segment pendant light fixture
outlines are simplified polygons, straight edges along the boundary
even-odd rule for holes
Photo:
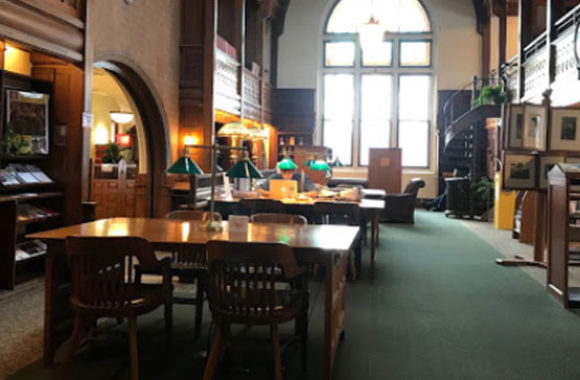
[[[374,0],[370,0],[370,16],[368,21],[359,26],[359,38],[361,46],[363,50],[368,50],[373,49],[378,47],[383,40],[384,36],[384,29],[380,22],[374,15]]]

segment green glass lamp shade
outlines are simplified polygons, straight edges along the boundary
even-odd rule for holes
[[[340,161],[338,157],[329,165],[332,167],[342,167],[344,166],[341,161]]]
[[[312,159],[310,159],[306,162],[304,166],[308,168],[310,168],[315,162],[315,160],[311,158]]]
[[[235,164],[226,174],[229,178],[254,178],[259,179],[264,178],[260,172],[253,164],[250,160],[246,159],[242,159]]]
[[[289,158],[285,158],[279,162],[277,166],[278,166],[278,169],[283,170],[295,170],[298,168],[296,164]]]
[[[167,169],[167,173],[176,174],[187,174],[189,175],[204,174],[202,170],[199,167],[190,157],[186,156],[182,156],[176,161]]]
[[[316,160],[310,167],[311,170],[318,171],[329,171],[330,169],[330,167],[325,161],[321,160]]]

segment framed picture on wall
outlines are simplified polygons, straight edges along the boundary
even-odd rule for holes
[[[6,119],[5,130],[3,138],[5,140],[4,149],[5,154],[13,156],[34,154],[37,155],[45,155],[49,153],[49,94],[13,89],[7,89],[5,94],[6,96]]]
[[[524,109],[524,105],[514,104],[510,104],[508,110],[508,116],[506,134],[506,149],[518,149],[522,148],[523,144]]]
[[[523,134],[522,138],[523,142],[522,147],[529,150],[544,152],[546,150],[547,130],[547,106],[539,105],[526,104],[524,107],[524,117]]]
[[[539,159],[539,178],[538,185],[540,189],[546,189],[548,182],[548,173],[555,165],[559,163],[563,163],[566,161],[566,157],[563,155],[558,156],[557,154],[553,156],[541,156]]]
[[[550,150],[571,151],[576,151],[580,152],[580,109],[564,108],[551,108],[550,127]]]
[[[521,189],[523,190],[534,189],[536,185],[536,156],[532,155],[526,155],[505,153],[504,160],[503,181],[504,187],[508,189]]]

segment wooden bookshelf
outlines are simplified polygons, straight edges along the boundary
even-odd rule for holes
[[[48,154],[32,154],[10,155],[5,152],[4,145],[0,146],[0,169],[4,170],[11,165],[15,165],[29,175],[32,173],[27,166],[33,165],[52,181],[50,182],[24,183],[20,180],[18,184],[9,185],[0,183],[0,251],[0,289],[12,289],[20,278],[30,277],[32,273],[42,272],[44,252],[42,243],[26,240],[24,235],[62,226],[66,212],[64,184],[60,182],[65,176],[62,157],[58,153],[65,147],[56,147],[53,137],[54,107],[55,102],[52,82],[11,73],[0,70],[0,140],[3,140],[7,130],[7,115],[5,94],[7,89],[44,93],[49,95],[48,127]],[[34,249],[30,254],[20,248]]]

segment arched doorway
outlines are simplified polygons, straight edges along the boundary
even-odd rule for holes
[[[95,164],[91,176],[91,199],[97,200],[97,217],[126,216],[159,216],[166,210],[162,200],[162,186],[169,153],[167,129],[164,114],[154,94],[142,76],[126,64],[114,61],[100,61],[94,64],[93,83],[93,114],[95,119],[91,141],[91,157],[95,163],[102,163],[103,156],[107,155],[106,162],[115,164],[105,168],[109,174],[102,172],[102,167],[98,167],[98,174],[95,179]],[[111,111],[122,111],[133,116],[129,122],[117,123],[111,117]],[[120,156],[123,160],[120,167],[111,160],[110,145],[115,145],[113,151],[118,150],[122,151]],[[99,179],[117,178],[117,185]],[[96,185],[109,187],[102,192],[100,196]]]

